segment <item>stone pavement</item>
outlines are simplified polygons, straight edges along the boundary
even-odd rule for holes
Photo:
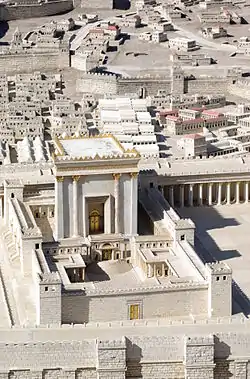
[[[217,260],[226,262],[233,269],[233,277],[235,281],[248,298],[250,298],[250,277],[249,273],[250,265],[250,253],[249,249],[250,241],[250,204],[229,205],[225,205],[212,207],[198,207],[178,209],[178,212],[184,217],[189,217],[195,222],[198,235],[204,246],[213,256]]]

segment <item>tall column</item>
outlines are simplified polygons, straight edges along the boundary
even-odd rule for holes
[[[189,184],[189,206],[191,206],[192,208],[193,204],[193,184]]]
[[[172,208],[173,206],[174,208],[174,187],[172,184],[169,188],[169,202]]]
[[[236,182],[236,196],[235,201],[236,199],[236,204],[239,204],[240,202],[240,183],[238,182]]]
[[[217,198],[217,205],[221,205],[222,188],[222,183],[218,183],[218,187]]]
[[[184,207],[184,185],[180,185],[180,207]]]
[[[132,235],[136,235],[137,233],[138,210],[138,173],[136,172],[134,172],[130,174],[131,178],[131,214],[130,219],[131,217],[130,223],[131,227],[130,228],[130,234]]]
[[[78,211],[78,182],[80,178],[80,176],[74,176],[72,177],[73,183],[73,205],[72,209],[73,215],[73,236],[75,237],[79,236],[79,230],[78,226],[79,222]]]
[[[249,182],[245,182],[244,191],[245,202],[248,203],[249,199]]]
[[[227,194],[226,196],[227,200],[227,204],[230,205],[231,203],[231,184],[229,181],[227,184]]]
[[[200,182],[199,187],[198,199],[198,203],[201,207],[203,204],[203,184],[201,183]]]
[[[56,177],[55,188],[55,240],[57,241],[64,238],[64,212],[63,205],[64,207],[63,190],[63,183],[64,177]]]
[[[209,183],[208,186],[208,204],[209,206],[212,205],[212,189],[213,183]]]
[[[121,174],[113,174],[114,179],[115,183],[114,188],[115,208],[115,233],[118,234],[120,233],[120,180]]]

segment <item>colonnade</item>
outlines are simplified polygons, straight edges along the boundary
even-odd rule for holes
[[[113,233],[118,234],[124,231],[124,211],[127,216],[128,222],[125,221],[126,226],[125,233],[133,235],[137,233],[137,200],[138,172],[122,174],[118,173],[113,174],[114,184],[113,190],[109,187],[110,195],[105,190],[105,180],[103,183],[104,192],[102,195],[102,189],[98,188],[95,194],[82,193],[80,187],[83,183],[84,178],[78,175],[72,176],[65,176],[56,177],[55,190],[55,212],[56,236],[57,240],[67,237],[77,237],[82,236],[87,237],[89,233],[88,212],[88,196],[93,197],[103,197],[104,205],[104,233],[108,234]],[[69,207],[69,203],[64,203],[65,197],[70,199],[71,209],[69,209],[70,229],[70,236],[64,228],[69,223],[68,219],[64,220],[64,207]],[[129,191],[125,193],[126,199],[126,205],[124,201],[124,181],[129,182]],[[69,186],[72,182],[72,195],[69,191]],[[112,192],[114,200],[114,208],[112,204]],[[114,219],[114,228],[111,225]],[[114,211],[114,215],[112,215],[112,208]],[[107,180],[111,179],[107,175]]]
[[[248,203],[250,198],[250,192],[249,194],[250,187],[248,181],[236,181],[234,182],[221,182],[199,183],[180,184],[176,185],[164,186],[164,195],[172,207],[173,206],[181,207],[188,206],[199,206],[206,205],[210,206],[215,205]]]

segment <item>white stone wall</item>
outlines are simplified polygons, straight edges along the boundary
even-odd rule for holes
[[[162,318],[174,316],[185,316],[203,314],[207,314],[207,300],[208,292],[205,286],[203,288],[172,291],[148,293],[138,293],[123,295],[115,294],[94,296],[88,295],[74,294],[70,295],[69,293],[62,295],[62,323],[83,323],[91,321],[102,321],[125,320],[129,319],[129,304],[140,304],[141,314],[141,318],[149,319],[152,318]]]

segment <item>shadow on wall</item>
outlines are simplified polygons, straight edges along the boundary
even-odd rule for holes
[[[113,0],[113,8],[116,9],[122,10],[126,10],[130,9],[131,4],[129,0]]]
[[[127,353],[127,369],[126,376],[130,377],[141,378],[142,378],[142,367],[141,363],[142,355],[142,351],[140,347],[128,339],[126,339]]]
[[[0,39],[3,38],[9,29],[9,25],[8,22],[4,21],[0,21]],[[0,44],[8,44],[6,43],[1,43],[0,41]]]
[[[230,362],[229,358],[231,354],[231,350],[229,345],[228,345],[224,342],[220,340],[218,336],[215,336],[214,339],[215,344],[214,347],[215,365],[216,363],[214,370],[214,377],[217,378],[221,378],[222,372],[224,377],[228,379],[232,378],[233,376],[232,372],[230,370]]]

